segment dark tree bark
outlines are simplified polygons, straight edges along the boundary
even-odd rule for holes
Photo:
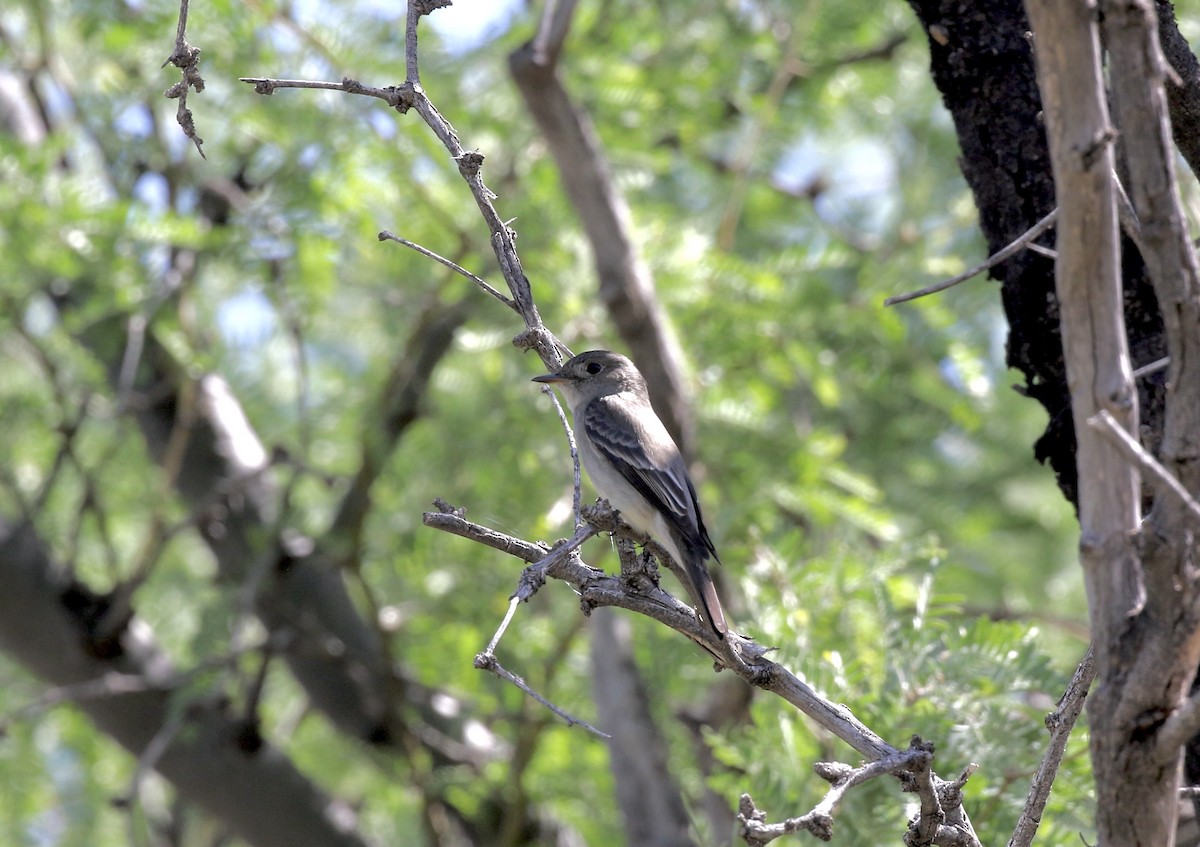
[[[932,76],[954,121],[962,153],[960,164],[977,206],[990,253],[998,251],[1024,232],[1054,207],[1054,187],[1027,20],[1021,0],[1002,0],[986,4],[963,4],[946,0],[909,0],[929,38]],[[1006,362],[1026,376],[1021,391],[1039,402],[1050,416],[1045,431],[1034,447],[1035,456],[1054,470],[1061,491],[1073,505],[1078,502],[1074,431],[1064,364],[1052,259],[1026,250],[994,268],[991,274],[1001,282],[1001,297],[1010,328]],[[1139,255],[1126,238],[1122,250],[1127,333],[1134,369],[1165,356],[1161,317]],[[1144,446],[1155,452],[1162,436],[1163,376],[1160,372],[1138,382]],[[1052,234],[1040,242],[1053,246]]]
[[[1008,244],[1053,207],[1055,197],[1027,19],[1021,1],[1007,0],[985,4],[963,4],[946,0],[909,0],[929,37],[932,76],[955,123],[962,152],[960,163],[979,210],[981,228],[992,253]],[[1052,260],[1026,251],[995,268],[992,274],[1002,282],[1002,300],[1010,328],[1007,350],[1008,363],[1025,375],[1025,385],[1019,389],[1042,404],[1051,419],[1035,447],[1035,455],[1053,468],[1064,496],[1078,508],[1077,442],[1066,378]],[[1200,132],[1200,67],[1177,28],[1170,3],[1159,0],[1158,31],[1166,58],[1178,75],[1179,83],[1165,85],[1176,146],[1193,166],[1200,161]],[[1167,355],[1163,318],[1141,254],[1127,236],[1122,238],[1122,276],[1124,315],[1130,355],[1135,370]],[[1137,390],[1141,416],[1141,444],[1154,456],[1163,452],[1167,406],[1166,375],[1162,370],[1138,379]],[[1200,771],[1200,739],[1192,740],[1186,765],[1189,778]],[[1119,636],[1127,650],[1119,662],[1127,666],[1136,660],[1126,633]],[[1127,152],[1119,142],[1117,170],[1124,180],[1131,170],[1120,157]],[[1154,492],[1143,486],[1142,502],[1149,506]],[[1162,689],[1178,687],[1178,679],[1162,679]]]

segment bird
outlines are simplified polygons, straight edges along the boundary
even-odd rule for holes
[[[706,622],[720,639],[729,631],[722,607],[706,563],[709,557],[720,563],[714,545],[704,524],[696,491],[679,448],[652,407],[645,379],[632,361],[619,353],[594,349],[567,360],[557,371],[534,377],[532,381],[558,386],[571,409],[578,452],[595,488],[629,525],[657,541],[679,565],[685,583]]]

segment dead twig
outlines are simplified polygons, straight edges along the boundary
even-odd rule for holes
[[[1045,755],[1032,781],[1027,799],[1007,847],[1029,847],[1036,833],[1058,769],[1062,761],[1071,732],[1082,710],[1091,683],[1095,675],[1095,667],[1093,650],[1090,645],[1058,703],[1055,711],[1046,716],[1045,722],[1050,734],[1050,741]]]
[[[1196,518],[1200,518],[1200,504],[1192,496],[1183,484],[1148,452],[1122,427],[1118,423],[1108,411],[1102,410],[1088,419],[1088,425],[1099,431],[1132,463],[1140,470],[1159,491],[1167,493],[1174,497]]]
[[[177,35],[174,50],[161,67],[172,64],[182,71],[182,79],[163,92],[166,98],[179,100],[176,119],[183,132],[195,145],[202,158],[206,158],[202,148],[203,140],[196,132],[192,112],[187,108],[186,103],[189,87],[199,93],[204,90],[205,83],[198,69],[198,61],[201,50],[189,44],[186,39],[186,34],[189,0],[180,0],[180,11],[177,28]]]
[[[991,256],[985,261],[954,277],[917,290],[887,298],[884,302],[885,307],[913,300],[939,292],[959,284],[999,264],[1029,246],[1037,238],[1054,224],[1058,212],[1057,207],[1008,245]]]

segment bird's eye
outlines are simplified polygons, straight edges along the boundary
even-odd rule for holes
[[[586,370],[588,374],[594,375],[599,373],[603,370],[603,366],[599,363],[595,362],[591,362],[586,365]]]

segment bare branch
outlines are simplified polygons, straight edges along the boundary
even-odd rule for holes
[[[419,84],[409,81],[401,85],[382,88],[368,86],[347,77],[339,83],[316,81],[247,77],[239,80],[253,85],[257,94],[270,95],[281,88],[333,90],[380,99],[401,113],[414,108],[446,148],[468,186],[492,234],[493,248],[515,304],[527,328],[514,342],[524,349],[536,349],[547,367],[556,368],[562,361],[561,351],[566,348],[544,325],[533,301],[532,293],[515,248],[514,236],[492,205],[495,195],[483,183],[481,172],[484,157],[479,152],[468,152],[462,146],[454,129],[436,109]],[[425,8],[436,8],[441,0],[411,0],[409,7],[409,27],[412,33],[409,43],[408,68],[416,66],[415,22]]]
[[[999,264],[1027,247],[1037,238],[1054,224],[1058,213],[1057,207],[1005,247],[995,253],[984,262],[954,277],[914,291],[886,298],[883,305],[889,306],[913,300],[939,292],[959,284]]]
[[[1045,722],[1050,732],[1050,740],[1047,751],[1032,781],[1027,799],[1007,847],[1029,847],[1036,834],[1047,801],[1074,725],[1082,711],[1088,690],[1095,675],[1095,665],[1093,651],[1090,646],[1059,701],[1056,710],[1046,717]]]
[[[894,753],[894,749],[852,715],[847,708],[828,701],[784,667],[764,658],[765,649],[751,640],[731,632],[721,641],[696,616],[691,608],[656,586],[647,592],[634,591],[626,581],[590,567],[574,556],[563,556],[545,575],[565,581],[579,591],[585,610],[602,606],[617,606],[650,617],[685,635],[705,647],[728,668],[749,683],[780,696],[872,761]],[[443,504],[448,511],[424,514],[425,525],[451,532],[503,551],[529,562],[536,562],[546,555],[546,547],[508,536],[467,521],[462,514]],[[619,534],[640,542],[647,538],[624,525],[618,525]],[[596,515],[608,510],[584,509],[585,520],[605,523]]]
[[[837,762],[819,762],[814,765],[815,772],[832,785],[829,791],[812,810],[803,815],[767,825],[765,811],[757,809],[750,795],[743,794],[739,803],[738,821],[741,825],[740,837],[751,847],[760,847],[779,837],[806,830],[821,840],[829,841],[833,835],[833,818],[836,807],[850,789],[880,776],[896,775],[921,793],[922,811],[910,826],[910,832],[904,841],[912,847],[929,844],[979,844],[973,840],[960,841],[958,831],[942,825],[945,818],[937,786],[930,772],[933,756],[932,746],[915,736],[906,751],[896,751],[869,764],[855,768]],[[954,782],[940,784],[959,791],[974,769],[972,765]],[[920,836],[912,836],[919,830]]]
[[[582,484],[580,458],[573,430],[560,403],[556,392],[548,386],[544,386],[541,392],[550,398],[562,426],[568,443],[573,469],[572,511],[577,531],[582,524],[581,503],[581,496]]]
[[[1189,698],[1165,720],[1159,730],[1157,743],[1162,761],[1171,762],[1176,760],[1183,746],[1200,731],[1200,693]]]
[[[604,739],[611,739],[610,735],[598,729],[587,722],[574,717],[559,707],[550,702],[535,691],[519,676],[505,669],[491,653],[485,652],[477,655],[474,664],[476,668],[487,670],[514,685],[565,721],[570,725],[578,725]]]
[[[928,847],[934,843],[945,817],[931,771],[933,752],[932,745],[924,745],[919,738],[914,737],[910,750],[920,751],[924,756],[915,756],[910,766],[912,780],[910,789],[919,796],[919,812],[910,822],[904,840],[906,847]]]
[[[434,504],[444,511],[435,512],[424,512],[423,517],[423,525],[461,536],[488,546],[531,563],[538,561],[551,549],[543,544],[535,544],[468,521],[463,516],[463,510],[455,509],[439,499]]]
[[[189,0],[180,0],[180,11],[177,28],[177,35],[174,49],[163,65],[172,64],[182,70],[182,79],[163,92],[167,99],[179,99],[176,118],[183,132],[195,145],[202,158],[206,158],[202,148],[203,141],[196,132],[192,112],[185,106],[189,87],[199,93],[204,90],[205,83],[198,70],[198,61],[201,50],[189,44],[186,40],[186,30]]]
[[[479,288],[514,311],[518,311],[516,304],[480,277],[467,270],[453,261],[404,238],[385,230],[378,234],[379,240],[391,240],[408,247],[421,254],[442,264],[476,283]]]
[[[1200,505],[1179,480],[1151,455],[1126,431],[1117,422],[1106,410],[1102,410],[1088,420],[1089,426],[1101,432],[1133,464],[1137,466],[1159,491],[1168,494],[1179,502],[1196,518],[1200,518]]]

